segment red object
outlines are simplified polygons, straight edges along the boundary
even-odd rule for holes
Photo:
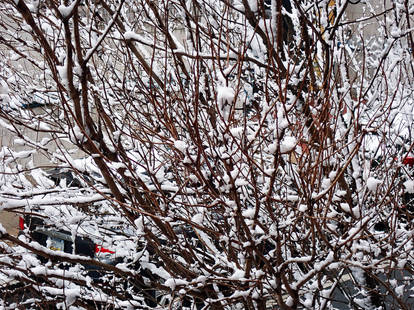
[[[20,230],[24,230],[24,221],[23,217],[19,217],[19,226]]]
[[[404,158],[402,163],[405,165],[413,166],[414,164],[414,157],[408,156]]]
[[[95,253],[107,253],[114,254],[115,252],[110,250],[98,245],[95,245]]]

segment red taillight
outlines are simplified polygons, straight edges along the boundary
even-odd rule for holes
[[[405,165],[413,166],[414,164],[414,157],[408,156],[404,158],[402,163]]]
[[[95,253],[107,253],[114,254],[115,252],[110,250],[98,245],[95,245]]]
[[[19,217],[19,226],[20,230],[24,230],[24,218],[23,217]]]

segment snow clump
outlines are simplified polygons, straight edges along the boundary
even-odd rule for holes
[[[296,147],[297,141],[295,137],[291,136],[286,136],[282,141],[280,145],[280,152],[283,153],[287,153],[291,151]]]
[[[377,179],[373,177],[369,177],[367,180],[366,185],[367,183],[367,187],[370,191],[375,192],[380,184],[382,183],[382,180]]]
[[[219,109],[224,120],[227,121],[229,117],[231,108],[231,105],[233,101],[235,96],[235,92],[232,88],[228,87],[219,86],[217,90],[217,100]]]
[[[406,192],[411,194],[414,193],[414,181],[412,180],[408,180],[402,185],[404,185]]]
[[[174,147],[178,149],[179,151],[184,152],[185,152],[185,151],[188,147],[187,143],[185,141],[179,140],[175,140],[174,143]]]

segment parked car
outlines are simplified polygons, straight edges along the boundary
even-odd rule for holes
[[[47,226],[41,217],[33,215],[26,215],[19,218],[19,228],[22,234],[26,229],[31,239],[46,247],[51,250],[57,251],[61,251],[66,253],[86,256],[91,258],[95,258],[109,264],[115,264],[119,262],[115,256],[115,252],[102,246],[95,242],[91,238],[84,236],[76,236],[73,238],[71,233],[63,229],[57,229]],[[89,273],[93,278],[100,277],[95,273]],[[105,254],[98,257],[99,254]]]
[[[110,214],[106,216],[88,217],[72,223],[70,217],[65,225],[60,226],[53,221],[53,217],[59,216],[59,212],[67,213],[67,208],[76,214],[76,207],[63,205],[51,206],[34,205],[19,218],[19,227],[20,233],[50,250],[84,256],[106,264],[115,266],[119,264],[128,265],[129,269],[139,271],[144,278],[152,279],[152,275],[142,268],[138,262],[134,262],[123,253],[118,254],[111,246],[113,241],[122,243],[123,238],[131,240],[132,237],[127,227],[115,223]],[[58,187],[63,180],[68,189],[80,189],[93,183],[93,179],[87,175],[78,176],[69,170],[56,168],[45,171],[48,178]],[[128,287],[127,281],[123,280],[115,285],[113,281],[116,279],[111,271],[92,265],[82,264],[85,272],[99,288],[105,287],[108,292],[115,289],[122,290]],[[140,282],[132,280],[129,286],[132,294],[143,296],[146,306],[153,307],[157,305],[156,299],[160,293]],[[100,207],[90,203],[87,207],[90,212]],[[48,259],[38,255],[40,262],[47,263]],[[66,269],[71,265],[63,262],[61,268]],[[99,227],[99,231],[91,231],[91,227]],[[54,215],[50,221],[50,210]],[[14,283],[19,289],[22,284]],[[71,230],[76,227],[76,234]],[[78,208],[85,208],[84,205]]]
[[[120,263],[125,263],[124,258],[116,255],[116,252],[103,246],[98,242],[87,236],[77,236],[73,237],[69,231],[62,229],[58,229],[48,226],[42,218],[36,215],[31,214],[20,217],[19,222],[21,233],[26,233],[32,240],[53,251],[59,251],[71,254],[86,256],[104,263],[115,266]],[[83,266],[88,275],[94,282],[104,286],[107,285],[111,290],[120,288],[123,289],[126,282],[118,283],[118,285],[113,287],[111,272],[95,266],[85,264]],[[155,307],[161,300],[162,296],[155,290],[142,287],[138,285],[134,285],[134,294],[143,294],[146,305],[150,307]],[[152,276],[145,270],[141,270],[139,262],[128,266],[133,269],[135,265],[136,270],[140,270],[142,276],[149,278]],[[40,261],[46,263],[47,259],[39,257]]]

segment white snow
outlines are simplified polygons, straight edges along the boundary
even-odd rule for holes
[[[245,275],[245,271],[238,269],[236,269],[236,270],[230,278],[232,280],[240,280],[244,279]]]
[[[67,65],[66,61],[65,61],[63,66],[56,66],[57,69],[59,74],[62,81],[62,84],[66,87],[68,83],[67,69]]]
[[[414,181],[412,180],[408,180],[402,185],[404,185],[406,192],[411,194],[414,193]]]
[[[226,119],[227,121],[230,111],[232,102],[233,102],[235,95],[233,88],[220,86],[217,89],[217,100],[218,104],[221,114],[225,121]]]
[[[175,290],[176,286],[179,285],[184,286],[188,285],[188,282],[184,280],[180,279],[178,279],[170,278],[165,281],[164,285],[171,288],[171,290]]]
[[[359,218],[361,215],[361,210],[360,206],[354,206],[356,207],[352,208],[352,213],[355,217]]]
[[[92,203],[98,201],[105,200],[101,194],[94,194],[87,196],[67,197],[61,196],[63,197],[56,197],[52,198],[46,197],[38,197],[36,196],[26,200],[23,200],[19,198],[16,199],[0,198],[0,204],[7,204],[11,208],[23,207],[27,205],[41,205],[48,206],[46,205],[67,204],[77,204]]]
[[[271,143],[267,148],[267,152],[269,152],[271,154],[275,153],[277,149],[277,143],[275,142]]]
[[[128,31],[124,33],[124,38],[127,40],[135,39],[136,40],[140,40],[142,37],[136,33],[132,31]]]
[[[395,290],[396,293],[398,297],[402,297],[404,294],[405,289],[405,285],[403,284],[401,285],[396,287]]]
[[[178,149],[179,151],[184,152],[185,152],[188,147],[187,143],[185,141],[179,140],[175,140],[174,143],[174,147]]]
[[[322,184],[321,185],[323,189],[325,189],[329,188],[331,184],[331,180],[329,178],[325,178],[322,180]]]
[[[73,128],[73,132],[75,137],[78,141],[83,141],[85,138],[85,136],[82,131],[79,127],[80,126],[75,125]]]
[[[235,137],[237,138],[241,138],[243,134],[244,130],[244,127],[238,127],[230,129],[230,133]]]
[[[0,236],[1,236],[7,233],[6,229],[3,227],[1,223],[0,224]]]
[[[195,223],[200,224],[202,224],[203,220],[203,215],[202,213],[198,213],[196,214],[192,217],[192,221]]]
[[[255,210],[254,208],[250,208],[248,209],[243,211],[242,213],[243,217],[247,218],[252,219],[254,218]]]
[[[237,178],[235,181],[235,186],[239,187],[240,186],[245,186],[249,184],[250,183],[246,180],[242,178]]]
[[[1,81],[0,82],[0,95],[7,95],[9,93],[9,89],[7,84]]]
[[[340,203],[340,206],[342,210],[348,213],[351,213],[351,209],[349,205],[347,204],[349,203]]]
[[[258,2],[253,0],[249,0],[248,3],[251,10],[251,11],[256,12],[258,9]]]
[[[295,137],[291,136],[288,136],[284,137],[280,145],[280,150],[282,154],[285,153],[287,153],[291,151],[296,147],[297,141]]]
[[[377,179],[373,177],[369,177],[366,182],[367,186],[367,187],[370,191],[375,192],[380,184],[382,183],[382,180]]]
[[[64,18],[68,17],[72,12],[77,2],[76,0],[72,0],[74,1],[68,6],[63,5],[63,4],[58,7],[58,9],[62,16]]]

